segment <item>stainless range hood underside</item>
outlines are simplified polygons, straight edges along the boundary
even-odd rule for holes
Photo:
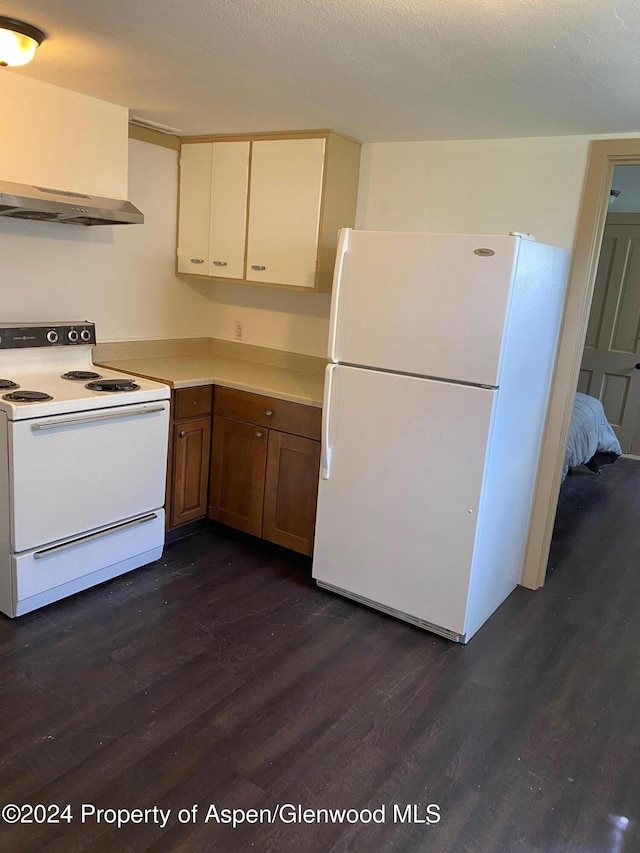
[[[5,181],[0,181],[0,217],[41,221],[85,226],[96,225],[140,224],[145,221],[143,214],[132,204],[125,200],[116,200],[60,190]]]

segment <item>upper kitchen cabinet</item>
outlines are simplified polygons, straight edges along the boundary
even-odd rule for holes
[[[246,219],[248,190],[250,147],[249,141],[184,144],[181,148],[180,172],[179,228],[177,272],[193,273],[220,278],[240,279],[244,276]]]
[[[178,247],[178,271],[214,279],[282,287],[310,292],[330,292],[339,228],[354,226],[360,158],[360,143],[330,131],[183,139],[181,149],[180,196]]]
[[[315,288],[325,155],[325,139],[312,139],[256,141],[252,143],[251,186],[247,248],[246,280],[253,282]]]

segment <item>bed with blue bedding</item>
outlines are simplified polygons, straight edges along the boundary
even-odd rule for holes
[[[566,449],[563,473],[563,481],[570,469],[584,464],[595,473],[599,473],[602,468],[616,461],[622,452],[618,439],[607,419],[601,402],[596,398],[580,393],[576,393]]]

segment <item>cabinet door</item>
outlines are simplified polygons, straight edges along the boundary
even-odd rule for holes
[[[261,536],[263,500],[267,446],[267,429],[215,415],[211,467],[209,517],[215,520],[256,536]]]
[[[207,417],[195,420],[174,424],[173,431],[174,464],[173,477],[173,492],[171,504],[171,523],[172,527],[206,516],[211,429],[211,419]]]
[[[262,537],[270,541],[307,555],[312,554],[320,460],[320,442],[271,430],[269,436]]]
[[[246,141],[213,142],[211,186],[209,264],[206,274],[221,278],[243,279],[244,272],[247,202],[250,142]]]
[[[210,212],[211,204],[212,143],[194,143],[182,146],[180,160],[179,226],[178,243],[178,272],[207,275],[209,271]]]
[[[308,139],[264,140],[253,142],[247,253],[246,280],[315,288],[319,227],[323,180],[325,140],[321,138]]]

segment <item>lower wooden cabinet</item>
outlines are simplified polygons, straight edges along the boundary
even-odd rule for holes
[[[320,460],[320,442],[306,438],[269,430],[262,533],[263,538],[301,553],[311,554],[314,534]]]
[[[202,418],[186,422],[179,422],[173,425],[174,470],[171,515],[171,528],[204,517],[207,510],[207,504],[210,446],[211,440],[211,418]]]
[[[211,435],[212,385],[175,390],[172,399],[172,419],[170,433],[167,481],[166,516],[167,529],[171,529],[207,516],[207,507]]]
[[[304,554],[312,554],[320,460],[321,409],[219,386],[199,386],[173,391],[167,479],[166,517],[169,530],[206,517]]]
[[[263,498],[268,436],[268,430],[261,429],[252,424],[216,416],[213,420],[214,428],[213,449],[211,463],[209,517],[255,536],[261,536],[262,526]]]
[[[209,508],[210,518],[304,554],[312,553],[320,459],[320,435],[321,409],[225,388],[217,388],[214,409]]]

